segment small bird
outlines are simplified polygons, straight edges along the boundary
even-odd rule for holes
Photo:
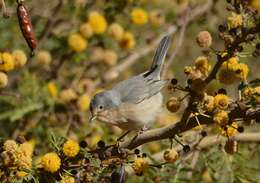
[[[97,94],[93,97],[90,104],[90,108],[91,116],[90,121],[97,119],[102,122],[112,125],[114,125],[124,130],[131,131],[136,130],[134,131],[142,130],[146,129],[152,122],[154,122],[157,115],[161,110],[163,98],[161,93],[161,89],[167,84],[168,80],[161,80],[161,72],[165,57],[170,44],[170,36],[165,36],[160,42],[153,59],[153,62],[149,70],[136,76],[134,76],[126,80],[121,81],[109,90],[104,91]]]

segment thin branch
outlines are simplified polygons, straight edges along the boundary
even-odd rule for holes
[[[133,149],[143,144],[153,141],[165,139],[172,138],[177,134],[187,131],[197,126],[198,124],[195,118],[196,117],[194,117],[190,119],[188,123],[186,123],[186,120],[178,122],[174,124],[169,125],[165,127],[150,130],[138,135],[136,138],[128,140],[119,145],[121,146],[120,147],[129,149]],[[232,110],[229,114],[229,119],[233,119],[240,118],[246,113],[246,111],[238,112],[237,111],[242,109],[238,109],[238,105],[236,108]],[[209,124],[207,125],[213,124],[213,119],[203,115],[198,115],[197,117],[201,123],[202,124]],[[255,119],[256,116],[260,115],[260,111],[259,109],[255,112],[257,113],[249,114],[245,117],[248,119]],[[236,112],[231,112],[234,111]]]

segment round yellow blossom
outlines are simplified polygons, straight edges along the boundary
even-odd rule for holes
[[[109,27],[108,29],[108,33],[111,37],[117,41],[120,41],[122,38],[124,33],[124,29],[123,28],[120,24],[116,23],[112,23]]]
[[[236,134],[237,133],[237,129],[238,127],[237,123],[233,122],[231,125],[227,125],[223,127],[221,127],[219,128],[221,135],[228,137],[230,137]]]
[[[222,68],[219,70],[218,77],[219,82],[220,82],[227,85],[233,84],[233,83],[238,81],[238,77],[237,79],[235,72],[227,68]]]
[[[216,112],[213,117],[213,121],[218,124],[222,126],[226,125],[227,124],[229,119],[228,114],[226,111],[221,110],[221,111]]]
[[[141,174],[145,171],[148,166],[148,162],[143,158],[138,158],[133,162],[132,167],[136,174],[140,175]]]
[[[62,101],[66,103],[76,99],[77,97],[77,95],[73,89],[66,89],[61,91],[59,96],[61,100]]]
[[[78,143],[72,140],[69,140],[65,142],[63,146],[63,152],[66,156],[70,157],[74,157],[79,153],[80,147]]]
[[[85,23],[80,26],[80,31],[81,35],[85,37],[85,38],[89,38],[93,35],[93,31],[92,28],[89,23]]]
[[[250,3],[250,5],[258,11],[259,14],[260,11],[260,1],[258,0],[251,0]]]
[[[78,107],[80,111],[85,111],[89,109],[89,107],[91,99],[89,95],[85,94],[81,96],[80,96],[77,101],[77,107]]]
[[[208,95],[207,96],[206,95],[204,99],[203,108],[208,112],[212,112],[214,109],[214,97],[209,95]]]
[[[29,174],[24,171],[18,171],[16,175],[21,178],[22,178],[28,175]]]
[[[36,63],[43,66],[49,65],[52,59],[52,57],[49,51],[43,50],[42,50],[38,52],[37,53],[35,56]]]
[[[63,176],[62,175],[62,180],[58,183],[75,183],[76,182],[74,178],[74,177],[67,175]]]
[[[257,104],[259,104],[260,102],[260,86],[256,87],[254,89],[255,92],[254,93],[254,98]]]
[[[34,142],[32,141],[28,141],[23,143],[19,146],[19,148],[26,156],[31,157],[32,157],[34,149]]]
[[[138,25],[142,25],[147,23],[148,21],[148,15],[146,11],[144,9],[140,8],[134,8],[131,13],[131,18],[133,23]]]
[[[255,92],[254,88],[250,87],[245,87],[242,92],[243,92],[244,97],[247,99],[251,98],[252,96]]]
[[[105,50],[104,55],[104,56],[103,60],[105,64],[109,66],[113,66],[117,63],[118,57],[115,51],[111,50]]]
[[[102,139],[102,136],[100,134],[96,134],[92,136],[87,140],[87,141],[90,147],[92,147],[96,146],[98,142]]]
[[[199,33],[196,38],[196,40],[199,46],[203,48],[208,48],[210,47],[212,43],[212,39],[211,34],[207,31],[203,31],[199,32]]]
[[[228,96],[223,94],[217,94],[214,98],[214,106],[219,109],[222,109],[223,110],[227,108],[229,104],[229,100],[230,100]]]
[[[177,112],[179,109],[181,105],[180,101],[175,97],[171,97],[167,102],[166,106],[169,111],[175,113],[173,112]]]
[[[92,28],[93,32],[97,34],[100,34],[105,32],[107,28],[107,22],[104,16],[99,13],[95,11],[91,11],[88,18],[88,22]]]
[[[226,19],[228,19],[228,22],[231,28],[235,28],[240,27],[243,23],[243,19],[241,14],[237,14],[233,12],[232,11],[232,15]]]
[[[167,162],[172,163],[176,162],[176,159],[177,161],[179,154],[178,156],[178,152],[174,149],[168,149],[170,150],[166,150],[164,153],[164,160]]]
[[[49,82],[47,85],[49,94],[53,97],[57,97],[57,95],[58,91],[55,83],[53,82]]]
[[[249,71],[248,65],[243,63],[240,63],[236,65],[235,72],[237,77],[242,80],[245,81],[248,75]]]
[[[41,159],[41,163],[42,167],[45,171],[51,172],[53,173],[59,170],[61,164],[61,160],[57,154],[53,152],[49,153],[48,153],[44,155]]]
[[[120,46],[124,49],[132,49],[135,45],[136,44],[135,41],[134,35],[130,32],[125,32],[123,35],[123,36],[120,42]]]
[[[14,59],[13,55],[7,52],[5,52],[1,54],[0,52],[0,71],[3,71],[8,72],[14,69],[14,64],[15,66]]]
[[[149,15],[149,19],[152,25],[156,27],[159,27],[165,23],[165,16],[163,16],[161,12],[157,10],[154,10],[150,12]]]
[[[90,60],[94,62],[99,62],[103,60],[104,56],[104,52],[105,52],[103,48],[101,47],[94,47],[91,51]]]
[[[77,33],[73,33],[75,34],[71,34],[68,38],[68,44],[71,49],[76,52],[81,52],[85,50],[87,46],[87,42],[88,43],[86,39],[79,34]]]
[[[148,144],[148,148],[149,150],[152,154],[157,153],[161,151],[161,144],[157,142],[153,142]]]
[[[13,140],[6,140],[3,145],[3,148],[5,151],[13,153],[14,152],[18,149],[18,144]]]
[[[204,56],[199,56],[195,61],[195,68],[201,72],[202,74],[206,76],[206,74],[207,76],[211,68],[211,64],[209,62],[208,58]]]
[[[12,53],[12,54],[14,58],[15,63],[15,67],[18,67],[19,68],[25,65],[27,61],[27,57],[25,53],[23,52],[25,51],[19,50],[14,50]]]
[[[0,73],[0,88],[3,88],[7,86],[8,82],[8,77],[5,73],[1,72]]]

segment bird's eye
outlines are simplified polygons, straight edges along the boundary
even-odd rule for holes
[[[100,111],[101,110],[105,107],[101,105],[99,107]]]

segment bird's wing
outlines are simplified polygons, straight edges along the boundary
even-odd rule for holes
[[[167,81],[157,80],[145,76],[145,73],[140,74],[129,79],[119,83],[112,88],[120,93],[120,98],[122,102],[133,103],[139,103],[146,99],[150,98],[151,97],[161,91],[162,88],[166,85]]]

